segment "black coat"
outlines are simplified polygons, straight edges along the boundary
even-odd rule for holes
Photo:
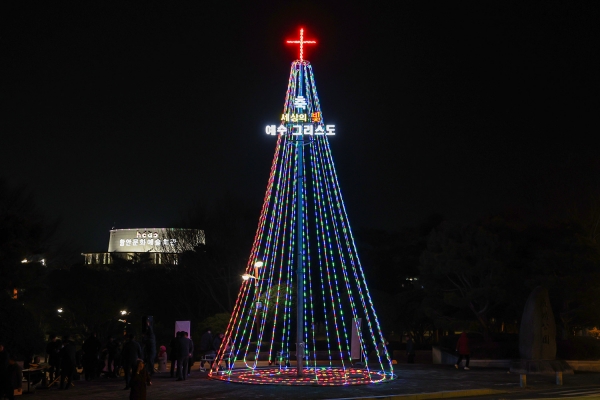
[[[119,344],[117,340],[112,340],[107,343],[107,351],[109,356],[111,357],[115,357],[119,355],[119,350],[120,352],[119,345]]]
[[[177,360],[178,348],[179,346],[178,337],[173,337],[173,338],[170,343],[170,352],[169,356],[171,361],[176,360]]]
[[[71,342],[66,342],[60,351],[60,362],[62,368],[74,368],[76,365],[76,350],[75,345]]]
[[[149,343],[151,343],[150,342],[154,344],[156,343],[156,339],[155,335],[151,326],[148,326],[146,329],[145,337],[145,341]]]
[[[189,342],[190,350],[189,348],[189,352],[193,357],[194,349],[194,344],[192,339],[191,338],[187,338],[187,339]]]
[[[127,363],[134,364],[136,363],[137,359],[142,359],[143,357],[142,351],[140,346],[138,342],[134,340],[130,340],[124,344],[121,352],[121,356],[123,363]]]
[[[190,346],[191,342],[190,339],[189,339],[182,336],[176,339],[178,339],[178,348],[177,357],[180,358],[188,357],[190,353]]]
[[[85,359],[90,360],[97,359],[99,351],[100,351],[101,345],[100,341],[94,336],[90,336],[83,344],[82,349],[83,350]]]
[[[213,343],[213,347],[215,351],[218,351],[221,345],[222,340],[218,335],[214,338]]]
[[[148,326],[146,332],[144,336],[144,348],[143,350],[146,357],[149,357],[154,358],[156,355],[156,340],[151,326]],[[153,361],[155,360],[150,360]]]
[[[0,374],[5,373],[7,370],[9,364],[8,359],[9,361],[9,355],[7,350],[5,349],[1,352],[0,353]]]
[[[60,359],[59,354],[62,344],[60,341],[56,340],[57,341],[49,341],[46,346],[46,353],[48,356],[48,364],[52,366],[58,366],[59,364]]]
[[[204,352],[206,351],[213,350],[212,343],[213,345],[213,339],[211,333],[207,331],[201,336],[200,343],[200,347],[199,345],[200,350]]]

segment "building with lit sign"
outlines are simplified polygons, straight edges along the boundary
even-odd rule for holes
[[[95,253],[82,253],[85,265],[106,265],[124,261],[135,264],[169,264],[174,265],[178,264],[180,254],[186,251],[190,251],[200,244],[205,244],[204,231],[195,229],[163,228],[135,228],[131,229],[114,229],[110,231],[110,238],[107,252]]]

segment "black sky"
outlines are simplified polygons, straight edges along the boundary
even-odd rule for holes
[[[301,25],[318,44],[307,49],[306,58],[312,62],[325,121],[337,125],[337,136],[330,141],[352,225],[394,230],[420,222],[435,211],[451,219],[469,220],[510,207],[551,216],[600,192],[599,130],[599,3],[595,2],[520,1],[432,2],[406,1],[351,5],[347,2],[104,2],[2,2],[0,34],[0,153],[3,176],[13,183],[26,183],[36,194],[44,213],[64,221],[59,236],[89,251],[106,249],[109,228],[171,226],[195,203],[214,202],[227,192],[246,198],[259,214],[276,140],[264,134],[264,125],[276,122],[283,106],[290,64],[298,54],[296,48],[283,44],[285,39],[295,38]]]

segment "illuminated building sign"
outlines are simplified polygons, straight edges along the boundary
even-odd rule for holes
[[[177,239],[139,239],[119,239],[119,247],[144,246],[144,245],[153,246],[169,246],[169,245],[173,246],[177,243]]]
[[[146,231],[145,230],[142,234],[139,230],[136,233],[136,237],[139,238],[158,238],[158,232]]]
[[[178,253],[192,249],[199,244],[204,243],[204,235],[203,231],[191,229],[157,228],[153,229],[143,228],[139,229],[119,229],[110,231],[110,236],[108,252],[147,252]]]

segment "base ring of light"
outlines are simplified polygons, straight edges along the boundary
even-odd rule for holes
[[[250,384],[302,386],[332,386],[361,385],[381,383],[393,380],[396,376],[388,372],[355,368],[350,368],[344,369],[340,367],[316,367],[318,368],[309,367],[304,369],[304,376],[298,377],[296,368],[263,367],[265,368],[247,369],[238,369],[209,373],[209,379],[223,380],[228,382]]]

